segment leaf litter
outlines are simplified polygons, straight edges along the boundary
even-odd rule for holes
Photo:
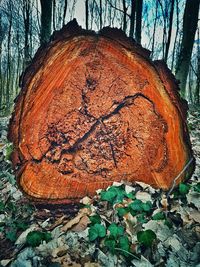
[[[189,128],[193,128],[190,133],[197,165],[194,175],[187,183],[182,183],[172,191],[169,197],[167,193],[141,182],[131,184],[123,182],[114,184],[106,190],[98,190],[96,195],[92,198],[86,197],[80,201],[80,205],[62,206],[53,209],[47,206],[34,206],[20,192],[17,187],[9,159],[12,148],[11,144],[7,143],[5,136],[0,140],[0,193],[1,197],[0,204],[0,266],[22,267],[37,266],[42,267],[77,266],[91,267],[106,266],[110,267],[120,266],[124,267],[129,266],[147,267],[154,266],[180,267],[200,266],[200,177],[200,139],[200,127],[198,123],[200,112],[196,110],[192,110],[189,115]]]

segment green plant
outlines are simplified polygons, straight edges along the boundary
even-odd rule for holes
[[[151,230],[150,229],[143,231],[139,231],[137,234],[137,239],[139,243],[147,247],[151,247],[153,242],[156,238],[156,234]]]
[[[6,160],[10,160],[11,155],[13,151],[13,147],[14,148],[12,143],[8,143],[6,146],[5,153],[5,158]]]
[[[165,218],[165,214],[163,212],[159,212],[154,215],[152,217],[153,220],[164,220]]]
[[[97,223],[93,225],[89,228],[89,240],[92,241],[96,240],[98,238],[102,238],[106,236],[106,228],[102,225],[98,223]]]
[[[190,186],[186,184],[182,183],[180,183],[178,189],[179,189],[179,193],[182,195],[186,195],[189,191],[190,190]]]
[[[100,194],[100,199],[104,201],[108,201],[110,204],[114,204],[122,202],[125,199],[123,198],[127,198],[134,199],[135,197],[135,196],[133,192],[127,194],[125,190],[125,186],[123,185],[119,186],[112,186],[108,189],[106,190],[102,190]]]
[[[124,233],[124,228],[121,226],[116,225],[118,224],[113,223],[108,227],[109,235],[105,238],[104,243],[104,244],[110,252],[114,254],[117,250],[121,251],[120,253],[126,256],[127,256],[127,253],[125,252],[129,252],[130,246],[130,242],[128,238]]]
[[[115,238],[115,239],[122,235],[123,235],[124,231],[124,228],[121,226],[117,226],[117,224],[113,223],[108,227],[109,233],[110,231],[110,236]]]
[[[26,238],[26,243],[31,246],[34,247],[35,247],[39,246],[42,242],[43,241],[49,242],[52,238],[50,233],[46,232],[37,231],[33,231],[29,233],[28,234]]]

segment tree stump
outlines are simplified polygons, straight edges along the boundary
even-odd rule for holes
[[[192,153],[186,123],[186,106],[179,96],[177,82],[164,63],[160,61],[152,62],[149,58],[149,51],[143,48],[125,35],[121,30],[106,27],[98,33],[82,30],[75,20],[66,25],[61,31],[55,32],[50,41],[46,46],[39,49],[32,63],[24,73],[21,84],[22,90],[16,101],[15,108],[10,124],[9,135],[9,140],[13,142],[15,148],[12,156],[12,160],[20,188],[30,197],[39,201],[54,203],[67,203],[79,201],[83,197],[87,195],[92,196],[97,189],[107,187],[115,181],[125,180],[129,182],[140,181],[164,189],[168,189],[172,186],[174,179],[178,176],[177,183],[191,176],[194,168],[194,161],[187,170],[182,171],[192,157]]]

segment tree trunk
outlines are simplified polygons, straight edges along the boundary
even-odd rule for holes
[[[151,55],[152,60],[154,56],[155,37],[156,29],[158,17],[158,0],[156,0],[156,1],[155,16],[153,28],[153,33],[152,42]]]
[[[88,31],[89,27],[88,29],[89,21],[89,0],[86,0],[85,3],[85,14],[86,28]]]
[[[126,0],[122,0],[123,10],[123,31],[126,32],[127,26],[127,19],[126,21],[127,17],[127,13]]]
[[[166,45],[165,54],[165,55],[164,59],[167,64],[167,62],[169,50],[171,39],[172,28],[173,22],[174,6],[174,4],[175,0],[171,0],[171,5],[170,14],[169,23],[168,36]]]
[[[24,48],[24,69],[28,66],[29,62],[29,41],[30,25],[30,2],[26,0],[24,0],[23,3],[23,14],[24,24],[24,28],[25,32],[24,33],[25,37]]]
[[[197,65],[196,80],[196,85],[194,95],[195,104],[199,105],[200,103],[200,46],[198,46],[197,49]],[[197,39],[200,40],[200,29],[198,29],[197,35]]]
[[[136,4],[135,6],[136,0],[132,0],[131,3],[131,10],[130,23],[130,27],[129,36],[132,37],[134,36],[135,20]]]
[[[100,0],[99,3],[100,3],[99,10],[99,15],[100,25],[100,29],[102,29],[103,25],[102,14],[103,16],[102,12],[103,14],[102,1],[103,0]]]
[[[66,25],[60,32],[55,33],[50,43],[44,48],[39,49],[30,67],[26,70],[22,83],[22,89],[16,103],[14,112],[10,123],[9,140],[13,142],[15,148],[12,156],[12,160],[20,186],[25,193],[34,199],[54,203],[67,203],[77,201],[86,195],[93,196],[96,189],[108,187],[114,181],[125,180],[131,182],[138,180],[163,189],[169,189],[175,181],[179,182],[190,176],[193,170],[192,153],[186,125],[186,108],[178,94],[176,81],[163,62],[152,62],[149,58],[149,51],[139,46],[125,35],[122,31],[106,27],[97,34],[93,32],[82,30],[75,20]],[[192,163],[189,167],[188,162]]]
[[[186,85],[189,68],[191,57],[194,41],[195,33],[197,28],[198,18],[200,0],[187,0],[184,12],[183,25],[183,33],[180,53],[178,57],[176,69],[176,78],[180,81],[180,85],[182,96],[185,97]]]
[[[64,3],[64,7],[63,16],[63,20],[62,24],[64,27],[65,23],[65,21],[67,10],[67,5],[68,7],[67,3],[68,5],[68,0],[65,0]]]
[[[142,17],[142,12],[143,4],[143,0],[136,0],[136,23],[135,38],[138,43],[141,43],[141,33]]]
[[[51,31],[52,15],[52,0],[40,0],[41,2],[41,44],[44,44],[49,41],[49,39],[51,35]]]

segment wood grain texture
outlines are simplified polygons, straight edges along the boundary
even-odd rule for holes
[[[119,181],[124,180],[132,182],[138,180],[159,188],[168,189],[192,156],[191,146],[186,125],[186,104],[179,97],[177,83],[172,75],[163,62],[152,62],[149,58],[149,51],[136,44],[132,39],[127,38],[123,32],[117,29],[105,28],[97,34],[93,32],[82,30],[75,20],[64,27],[61,31],[54,33],[52,39],[46,46],[39,49],[32,63],[27,69],[23,76],[21,85],[22,90],[16,101],[15,108],[10,124],[9,138],[14,144],[15,149],[12,156],[12,160],[20,186],[27,195],[39,201],[55,203],[66,203],[75,202],[86,195],[94,195],[96,190],[111,185],[113,181]],[[190,176],[194,168],[194,164],[178,179],[181,181]]]

